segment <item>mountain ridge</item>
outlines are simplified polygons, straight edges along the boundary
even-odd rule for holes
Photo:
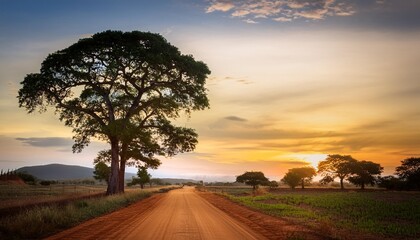
[[[82,179],[93,178],[93,173],[94,169],[92,168],[75,165],[68,165],[56,163],[51,164],[30,166],[27,166],[17,169],[18,172],[26,172],[34,176],[39,179],[44,180],[65,180]],[[159,178],[165,183],[172,183],[170,184],[180,183],[181,184],[189,182],[197,182],[197,180],[177,178]],[[137,175],[133,173],[125,172],[125,180],[130,180]]]

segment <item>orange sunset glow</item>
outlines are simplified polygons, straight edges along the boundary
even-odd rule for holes
[[[319,6],[302,1],[247,1],[202,1],[182,0],[156,2],[140,1],[133,6],[123,6],[107,1],[90,17],[91,2],[83,10],[76,4],[70,7],[63,3],[53,3],[43,6],[36,6],[29,0],[23,7],[12,1],[0,9],[0,27],[2,31],[0,39],[0,169],[15,169],[19,167],[55,163],[92,167],[97,152],[108,147],[106,143],[96,140],[80,154],[71,153],[73,130],[63,125],[51,109],[42,114],[37,113],[27,114],[24,109],[19,108],[16,96],[21,82],[28,73],[38,72],[42,62],[48,54],[67,47],[81,38],[109,29],[126,31],[139,30],[159,33],[184,54],[192,54],[194,58],[207,64],[211,72],[206,84],[211,109],[194,112],[188,117],[183,116],[175,120],[178,125],[196,129],[199,142],[194,152],[181,154],[171,158],[162,158],[162,165],[150,173],[155,177],[180,177],[212,181],[233,181],[237,175],[249,170],[262,171],[271,179],[279,181],[290,168],[309,165],[314,167],[329,154],[351,155],[357,159],[380,163],[386,175],[392,174],[404,158],[420,156],[420,18],[418,14],[420,3],[416,1],[385,0],[331,1]]]

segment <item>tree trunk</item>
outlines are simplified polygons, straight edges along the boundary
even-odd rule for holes
[[[125,189],[125,170],[127,158],[126,154],[127,150],[128,147],[126,143],[123,143],[121,147],[122,148],[121,151],[119,171],[119,189],[121,193],[123,193]]]
[[[365,189],[365,185],[362,181],[361,188],[363,191]]]
[[[343,180],[345,178],[340,178],[340,185],[342,191],[344,189]]]
[[[301,184],[301,188],[304,189],[304,178],[302,178]]]
[[[125,187],[125,160],[121,159],[120,161],[119,178],[119,192],[124,193]]]
[[[111,170],[109,182],[107,190],[107,195],[117,194],[120,192],[119,189],[119,149],[118,142],[117,138],[113,137],[110,137],[111,147]]]
[[[144,189],[144,184],[142,182],[140,185],[141,189]]]

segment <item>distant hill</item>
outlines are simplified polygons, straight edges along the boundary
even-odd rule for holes
[[[78,166],[58,164],[50,164],[48,165],[30,166],[17,169],[17,171],[22,172],[26,172],[34,176],[39,179],[48,180],[61,180],[80,179],[93,178],[93,173],[94,169],[92,168]],[[126,173],[125,176],[126,180],[127,178],[131,179],[132,176],[136,175],[131,173]]]

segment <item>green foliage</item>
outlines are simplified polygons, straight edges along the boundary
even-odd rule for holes
[[[139,177],[135,178],[133,176],[132,181],[130,184],[130,186],[139,184],[143,190],[145,184],[150,182],[151,180],[151,176],[148,172],[146,167],[139,167],[138,169],[137,176]]]
[[[254,191],[258,186],[259,185],[267,185],[268,181],[269,181],[264,175],[262,172],[258,172],[252,171],[250,172],[245,172],[244,174],[237,176],[236,181],[237,182],[244,183],[253,187]]]
[[[26,172],[16,172],[16,175],[22,179],[25,183],[30,184],[36,184],[37,180],[34,176]]]
[[[288,171],[282,180],[282,181],[288,185],[292,188],[294,188],[300,183],[303,190],[305,183],[309,183],[316,174],[316,170],[312,167],[302,167],[300,168],[293,168]]]
[[[81,40],[67,48],[50,54],[43,62],[39,73],[28,74],[23,81],[18,97],[20,107],[24,107],[29,113],[38,110],[43,113],[49,106],[54,107],[60,119],[65,125],[73,128],[75,142],[73,152],[79,152],[90,143],[92,137],[108,141],[111,146],[111,173],[108,194],[121,192],[124,184],[119,181],[124,179],[124,171],[120,171],[119,166],[125,167],[131,159],[137,164],[144,162],[156,161],[155,155],[171,156],[179,153],[193,150],[197,143],[197,135],[193,129],[174,126],[170,120],[179,117],[180,111],[189,114],[193,111],[207,109],[209,105],[205,83],[210,71],[204,62],[196,61],[192,56],[181,54],[177,48],[169,43],[159,34],[135,31],[131,32],[105,31]]]
[[[420,190],[420,158],[415,158],[411,157],[413,158],[408,158],[404,160],[401,162],[402,164],[396,168],[396,173],[399,177],[399,178],[405,182],[407,188],[410,189],[415,189]]]
[[[271,189],[276,188],[279,186],[278,182],[273,180],[274,181],[270,181],[268,184],[268,185]]]
[[[352,173],[352,176],[348,177],[349,182],[353,183],[357,186],[361,186],[361,190],[365,188],[365,185],[369,184],[373,186],[376,183],[377,179],[375,175],[379,176],[382,173],[383,169],[380,165],[381,164],[374,163],[370,161],[357,161],[351,164]]]
[[[100,161],[96,163],[94,167],[94,173],[93,171],[94,176],[93,177],[97,180],[101,181],[104,180],[108,183],[110,174],[111,173],[111,169],[110,168],[105,162]]]
[[[286,184],[290,186],[293,190],[296,186],[298,186],[301,180],[301,177],[296,172],[288,171],[285,175],[281,181]]]
[[[324,183],[332,182],[335,178],[339,178],[340,180],[341,189],[344,189],[343,180],[352,174],[351,164],[358,161],[354,159],[349,155],[342,155],[334,154],[332,155],[328,155],[325,160],[319,162],[318,167],[318,172],[324,177],[322,181]]]

